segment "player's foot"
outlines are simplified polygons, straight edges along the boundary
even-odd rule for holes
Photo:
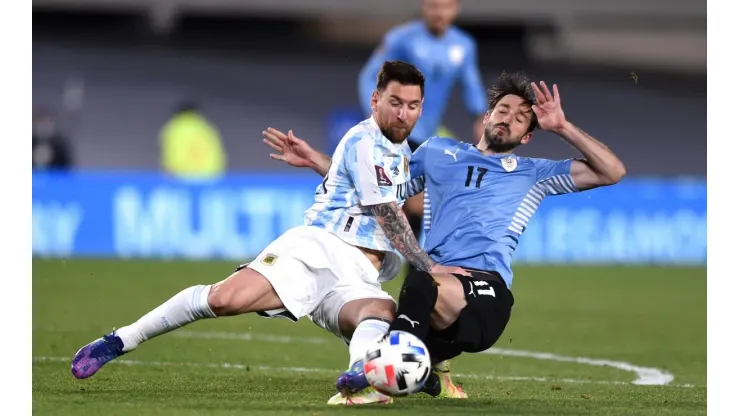
[[[337,380],[336,388],[339,393],[344,396],[349,396],[370,387],[365,375],[362,361],[360,360],[351,365],[350,369],[341,374]]]
[[[362,390],[345,396],[342,392],[338,393],[329,399],[328,404],[331,405],[343,405],[347,406],[378,403],[383,404],[389,404],[393,402],[392,397],[388,396],[377,391],[371,387],[368,387]]]
[[[467,394],[463,391],[462,386],[454,384],[451,378],[449,361],[444,361],[434,366],[433,370],[421,391],[426,393],[434,397],[440,397],[458,399],[466,399],[468,398]]]
[[[124,354],[123,350],[123,341],[113,332],[88,344],[80,349],[72,360],[71,371],[74,376],[79,379],[87,378],[93,375],[106,363]]]

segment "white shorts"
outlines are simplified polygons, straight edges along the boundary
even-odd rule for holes
[[[340,285],[331,290],[317,308],[308,316],[311,321],[318,326],[349,342],[349,339],[341,333],[339,322],[339,314],[343,306],[349,302],[360,299],[387,299],[396,302],[393,298],[380,287],[380,284],[375,285],[366,284],[362,285]],[[393,311],[395,314],[395,305]]]
[[[284,305],[284,309],[265,311],[259,314],[265,317],[283,317],[296,321],[306,315],[317,325],[341,337],[338,315],[344,304],[353,300],[368,298],[394,299],[383,291],[378,281],[380,274],[370,261],[359,249],[326,230],[311,226],[299,226],[289,230],[269,245],[247,266],[263,275],[271,284]],[[383,267],[384,271],[400,268],[400,264],[395,264],[398,257],[393,253],[387,253]]]

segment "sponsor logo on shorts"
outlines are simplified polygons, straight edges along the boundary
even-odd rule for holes
[[[277,255],[271,254],[266,254],[261,260],[262,263],[268,266],[269,266],[273,265],[276,261],[278,257]]]

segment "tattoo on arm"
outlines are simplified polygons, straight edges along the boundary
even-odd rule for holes
[[[429,272],[435,264],[419,245],[401,207],[394,202],[375,205],[370,208],[386,235],[395,247],[412,265],[420,270]]]

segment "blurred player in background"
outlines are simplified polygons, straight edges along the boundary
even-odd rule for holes
[[[231,276],[216,284],[192,286],[183,290],[133,323],[112,332],[82,347],[73,358],[71,372],[77,378],[89,378],[108,362],[135,349],[148,340],[199,320],[256,312],[265,317],[279,316],[295,321],[307,315],[314,323],[348,341],[351,363],[362,359],[370,344],[387,332],[395,307],[394,299],[381,289],[380,282],[394,278],[400,269],[400,260],[394,250],[401,254],[418,270],[469,274],[460,268],[437,265],[420,247],[401,208],[405,199],[411,153],[405,141],[420,115],[424,93],[424,77],[415,67],[402,61],[385,63],[378,76],[378,84],[372,99],[373,115],[348,131],[329,160],[331,166],[315,193],[315,204],[305,212],[305,225],[292,228],[270,244],[250,263],[239,267]],[[389,401],[386,397],[367,388],[365,393],[352,399],[352,403]],[[347,404],[341,395],[329,404]]]
[[[163,127],[160,133],[161,159],[163,171],[172,176],[187,179],[214,179],[223,175],[227,168],[227,157],[219,130],[214,124],[207,119],[195,102],[189,100],[179,103],[174,113]]]
[[[491,90],[489,105],[485,118],[485,132],[476,146],[446,138],[432,137],[421,145],[413,155],[410,167],[412,182],[407,188],[411,191],[421,189],[426,181],[432,205],[432,224],[424,247],[431,258],[441,264],[459,266],[471,272],[471,276],[430,273],[415,269],[408,274],[400,293],[396,317],[389,329],[409,332],[423,340],[429,349],[433,366],[466,352],[471,353],[487,350],[498,340],[508,323],[514,302],[510,289],[513,278],[511,263],[514,252],[528,223],[545,197],[576,192],[617,183],[626,173],[624,165],[607,147],[566,120],[556,85],[551,92],[545,83],[531,84],[524,75],[504,73]],[[553,132],[582,153],[583,159],[551,160],[516,156],[513,152],[517,147],[530,141],[537,124],[544,130]],[[294,166],[311,166],[322,176],[330,165],[303,141],[293,138],[283,153],[290,152],[292,157],[283,159]],[[338,386],[350,394],[369,386],[362,368],[352,368],[340,376]],[[422,391],[433,396],[448,388],[448,380],[437,371],[431,374]],[[300,161],[301,157],[316,162]]]
[[[453,137],[442,125],[445,110],[453,87],[459,82],[462,88],[464,100],[468,111],[474,118],[472,135],[475,143],[483,133],[482,119],[487,109],[486,95],[479,71],[476,42],[473,38],[452,24],[458,14],[459,0],[422,0],[422,18],[394,28],[388,32],[359,75],[359,98],[365,114],[372,114],[369,105],[376,81],[375,76],[384,61],[398,60],[410,63],[417,67],[426,77],[426,97],[423,113],[408,140],[412,151],[428,138],[435,135]],[[409,199],[406,203],[404,209],[418,239],[423,228],[429,229],[429,200],[422,194]]]

